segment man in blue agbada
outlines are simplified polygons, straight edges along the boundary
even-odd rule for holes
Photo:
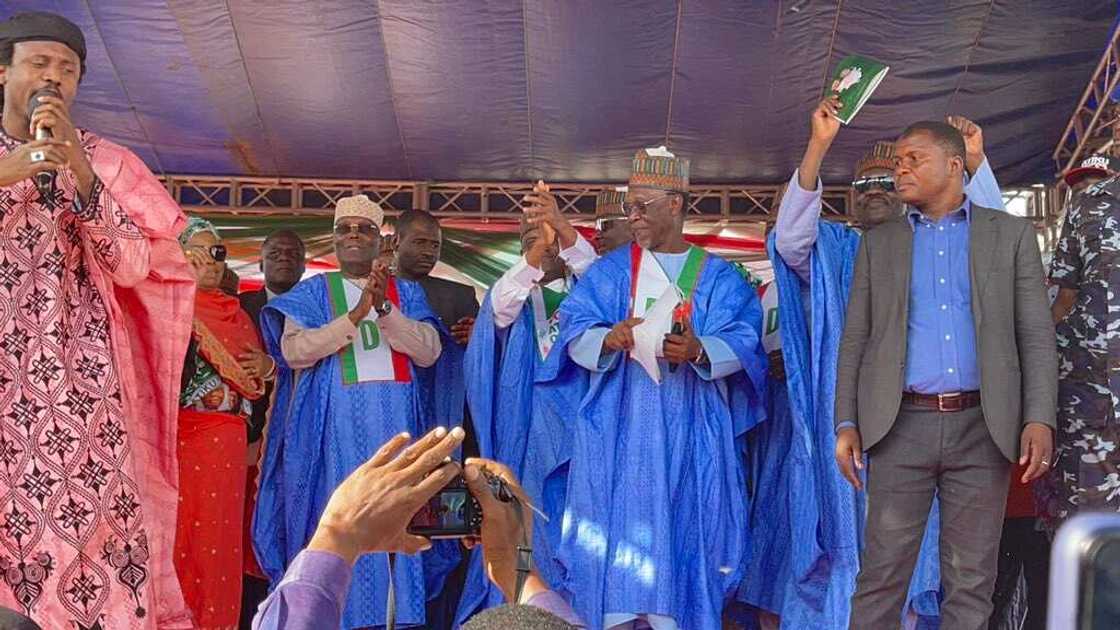
[[[573,414],[587,388],[587,373],[572,363],[559,362],[555,345],[559,326],[559,308],[579,277],[596,259],[595,249],[565,220],[554,197],[541,182],[527,198],[520,228],[522,256],[493,286],[483,301],[465,357],[467,394],[481,455],[504,463],[521,478],[525,491],[550,520],[535,519],[533,554],[536,565],[546,583],[560,585],[563,579],[553,558],[558,541],[567,480],[568,446]],[[503,595],[486,576],[479,548],[475,553],[457,618],[463,622],[479,609],[503,604]]]
[[[611,251],[594,263],[561,306],[560,358],[580,365],[590,373],[589,388],[571,424],[568,495],[558,556],[574,606],[593,628],[649,626],[657,628],[719,629],[723,604],[739,582],[749,537],[741,436],[763,418],[766,362],[760,343],[761,311],[757,297],[733,265],[684,242],[683,229],[688,203],[688,163],[661,147],[637,152],[625,204],[636,244]]]
[[[755,549],[770,551],[752,555],[750,572],[740,598],[781,616],[782,627],[848,628],[850,601],[858,571],[865,505],[863,495],[850,486],[836,469],[833,413],[838,345],[843,330],[845,309],[860,233],[854,228],[820,219],[822,190],[817,172],[840,127],[833,98],[825,98],[811,115],[811,137],[799,169],[794,173],[780,207],[774,233],[768,244],[779,294],[779,317],[790,415],[773,422],[789,422],[792,429],[753,436],[770,442],[751,446],[760,452],[760,478],[782,479],[786,494],[755,502],[752,521],[758,531]],[[893,191],[893,143],[881,142],[855,166],[853,217],[856,226],[870,227],[902,213],[903,205]],[[934,501],[919,560],[912,577],[906,610],[899,610],[900,619],[916,616],[921,626],[936,627],[940,586],[938,546],[938,504]],[[948,120],[966,137],[968,181],[965,194],[980,206],[1004,208],[999,188],[983,152],[982,130],[969,120],[954,116]],[[780,531],[763,527],[774,520],[779,512],[788,513],[788,529]],[[787,583],[770,586],[765,583],[779,568]]]
[[[273,413],[268,426],[253,534],[258,560],[275,587],[290,563],[309,540],[332,490],[381,444],[403,431],[417,435],[429,422],[434,396],[418,369],[434,365],[442,351],[438,325],[418,283],[390,276],[387,265],[377,260],[383,214],[378,205],[362,195],[341,199],[336,206],[334,237],[335,250],[341,271],[313,276],[268,303],[262,311],[262,331],[269,351],[279,364]],[[345,629],[385,624],[389,576],[386,555],[374,553],[357,561],[342,621]],[[425,603],[429,596],[420,556],[399,557],[395,573],[398,621],[402,626],[426,624]]]

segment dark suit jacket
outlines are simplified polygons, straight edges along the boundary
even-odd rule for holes
[[[474,288],[463,284],[440,278],[426,276],[418,281],[424,290],[430,306],[443,323],[449,328],[464,317],[476,317],[479,307]]]
[[[1001,212],[973,205],[971,212],[970,253],[971,308],[974,319],[983,416],[995,442],[1008,459],[1017,460],[1023,422],[1042,422],[1054,428],[1057,399],[1057,360],[1055,335],[1046,294],[1036,232],[1030,222]],[[839,353],[835,407],[837,423],[849,420],[857,423],[865,450],[871,448],[890,431],[900,407],[906,361],[913,231],[906,217],[900,217],[865,231],[857,256]]]
[[[242,309],[246,311],[255,324],[260,328],[259,318],[261,311],[268,300],[266,289],[262,288],[261,289],[242,293],[238,296]]]
[[[252,413],[248,428],[248,442],[252,443],[260,438],[266,420],[273,387],[271,382],[267,383],[264,395],[252,403]],[[256,326],[260,335],[260,315],[261,311],[268,300],[266,290],[262,288],[258,290],[242,293],[238,296],[242,309],[246,311]]]
[[[448,329],[464,317],[476,317],[479,307],[474,288],[466,285],[440,278],[426,276],[418,281],[424,290],[430,306]],[[479,449],[468,407],[464,404],[463,417],[463,427],[466,433],[463,445],[463,457],[475,457],[479,455]]]

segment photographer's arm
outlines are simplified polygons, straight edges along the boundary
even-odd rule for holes
[[[480,458],[473,458],[466,461],[464,477],[472,493],[480,504],[483,514],[481,541],[487,574],[511,604],[524,604],[543,609],[577,627],[586,626],[566,600],[553,591],[534,568],[525,581],[520,598],[516,601],[517,566],[518,546],[524,541],[531,541],[533,517],[528,498],[509,469],[500,463]],[[501,478],[523,504],[519,518],[513,502],[504,502],[495,498],[484,476],[483,471]]]

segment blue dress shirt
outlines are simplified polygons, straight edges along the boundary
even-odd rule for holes
[[[905,387],[907,391],[931,394],[978,390],[980,385],[977,363],[974,321],[971,306],[971,291],[969,253],[971,205],[967,198],[962,206],[939,221],[931,221],[915,208],[908,209],[907,216],[914,232],[910,289],[908,331],[905,373]]]
[[[962,206],[937,222],[931,221],[915,208],[907,207],[907,217],[914,233],[912,251],[906,362],[904,379],[906,391],[928,394],[936,394],[978,390],[980,385],[977,363],[974,320],[971,309],[971,287],[969,255],[971,204],[967,197]],[[857,426],[849,418],[836,424],[836,431]]]

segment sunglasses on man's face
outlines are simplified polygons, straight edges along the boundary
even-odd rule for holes
[[[375,225],[366,223],[340,223],[335,225],[334,231],[336,235],[341,236],[347,235],[355,231],[364,236],[372,236],[377,229]]]
[[[866,177],[854,180],[851,185],[859,193],[866,193],[874,188],[878,188],[886,192],[894,192],[895,187],[893,176],[887,175],[882,176]]]
[[[226,260],[228,255],[228,251],[225,245],[221,244],[217,244],[206,247],[199,246],[195,248],[208,254],[215,262],[222,262]]]

